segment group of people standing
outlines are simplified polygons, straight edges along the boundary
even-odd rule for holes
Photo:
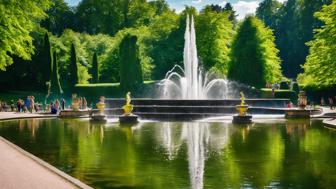
[[[66,103],[65,99],[62,98],[61,100],[56,99],[55,101],[51,101],[50,106],[50,111],[52,114],[56,114],[61,110],[65,110],[66,108]]]
[[[35,97],[33,96],[26,96],[28,97],[24,100],[20,99],[18,99],[17,104],[17,111],[20,112],[29,112],[33,113],[34,112],[38,112],[42,111],[42,109],[41,105],[35,103]]]

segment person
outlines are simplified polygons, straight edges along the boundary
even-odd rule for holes
[[[30,96],[27,96],[26,100],[24,102],[24,112],[25,112],[29,111],[30,105]]]
[[[57,98],[55,102],[55,107],[57,110],[57,112],[60,108],[60,102]]]
[[[62,98],[61,101],[61,110],[65,110],[66,103],[64,98]]]
[[[79,99],[79,104],[78,102],[79,106],[79,109],[83,109],[83,105],[82,107],[83,103],[82,105],[83,100],[81,96]]]
[[[30,109],[31,113],[33,113],[35,108],[35,102],[34,98],[35,100],[34,96],[30,96]]]
[[[23,108],[24,104],[23,106],[23,101],[24,100],[20,99],[17,101],[17,105],[18,111],[19,113],[24,111]]]
[[[14,100],[11,100],[11,110],[13,113],[15,109]]]
[[[321,106],[325,106],[325,101],[323,97],[322,97],[320,101],[321,105]]]
[[[57,114],[57,109],[54,103],[52,101],[50,104],[51,112],[51,114]]]
[[[83,109],[85,109],[86,111],[87,107],[87,102],[85,97],[83,97]]]
[[[334,104],[333,100],[330,96],[329,101],[329,105],[331,110],[333,110],[333,105],[334,107],[333,103]]]

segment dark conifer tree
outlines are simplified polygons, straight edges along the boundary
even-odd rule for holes
[[[57,96],[63,93],[60,83],[58,69],[58,63],[56,50],[53,54],[53,60],[52,71],[50,83],[50,91],[52,95],[53,96]]]
[[[271,30],[265,27],[263,23],[255,17],[249,16],[243,22],[238,29],[237,34],[233,42],[231,53],[231,62],[229,63],[228,78],[255,87],[260,88],[265,86],[266,82],[271,83],[278,81],[282,78],[280,66],[280,60],[278,56],[278,51],[275,47],[274,38],[273,34]]]
[[[97,53],[94,53],[92,63],[92,83],[99,83],[99,67],[98,62]]]
[[[225,11],[226,11],[230,13],[229,18],[229,19],[235,26],[237,23],[237,18],[236,11],[234,11],[233,7],[230,3],[226,3],[226,4],[223,9]]]
[[[51,78],[52,66],[52,60],[51,47],[48,33],[46,33],[44,37],[44,47],[42,55],[43,56],[42,59],[41,64],[42,64],[40,68],[42,76],[42,79],[44,83],[49,82]]]
[[[125,91],[130,91],[134,90],[138,87],[143,83],[142,73],[142,69],[140,63],[138,46],[137,45],[137,37],[129,34],[127,34],[122,41],[120,45],[119,53],[120,73],[120,84],[121,88]]]
[[[76,50],[74,44],[72,44],[71,47],[70,68],[70,83],[72,88],[74,88],[77,83],[78,85],[78,74],[77,59]]]

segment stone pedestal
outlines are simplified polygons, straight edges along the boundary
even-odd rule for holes
[[[94,116],[93,114],[90,121],[97,122],[106,122],[107,121],[106,116],[107,115],[99,114],[95,114]]]
[[[251,115],[239,116],[241,115],[236,115],[234,116],[233,117],[232,123],[233,122],[235,124],[248,124],[252,123],[252,117]]]
[[[88,117],[90,115],[90,111],[88,110],[62,110],[59,115],[60,118],[77,118]]]
[[[285,117],[289,119],[294,118],[310,118],[311,112],[310,110],[302,109],[287,109],[289,110],[285,110]]]
[[[119,117],[119,122],[122,124],[134,124],[138,123],[138,116],[134,115],[123,115]]]

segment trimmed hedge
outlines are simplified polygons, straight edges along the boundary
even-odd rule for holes
[[[292,102],[296,102],[298,97],[296,92],[292,90],[275,90],[275,92],[274,97],[273,97],[272,90],[273,89],[268,89],[264,88],[262,89],[261,90],[261,98],[282,98],[290,99]]]
[[[281,81],[283,82],[280,82],[280,89],[283,90],[289,90],[290,89],[289,84],[289,83],[285,81]]]
[[[83,96],[93,101],[99,99],[100,96],[104,96],[108,98],[125,98],[125,96],[128,91],[123,91],[119,83],[101,83],[97,84],[77,84],[75,87],[75,91],[79,96]],[[156,91],[155,92],[156,86],[156,82],[154,81],[146,81],[146,82],[136,89],[132,91],[130,91],[132,96],[133,97],[150,98],[155,97]]]
[[[327,101],[327,99],[331,97],[335,99],[336,97],[336,85],[334,86],[319,88],[318,88],[314,86],[302,86],[302,87],[309,99],[310,100],[314,101],[314,102],[319,104],[322,97]]]

